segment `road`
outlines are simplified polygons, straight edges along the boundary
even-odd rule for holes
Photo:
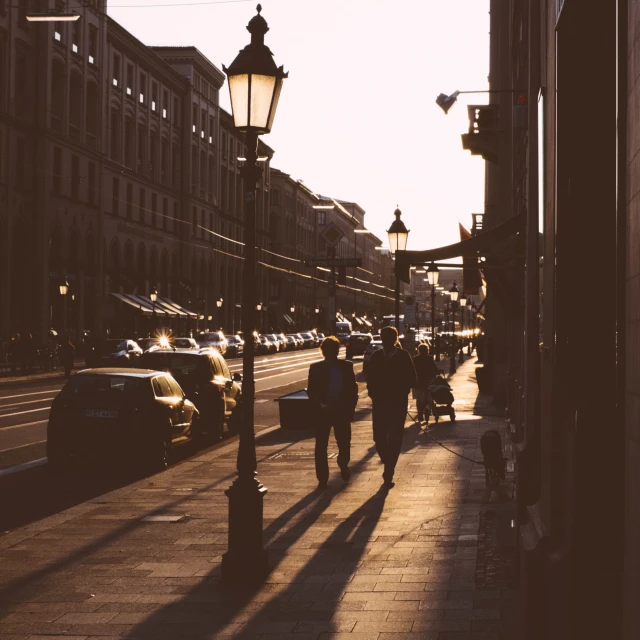
[[[3,388],[0,379],[0,529],[8,529],[46,516],[127,483],[132,479],[124,477],[83,479],[81,483],[51,479],[46,469],[46,428],[51,403],[64,384],[62,380],[34,382]],[[318,349],[255,357],[256,396],[255,403],[255,427],[257,431],[279,424],[278,404],[274,400],[278,397],[306,386],[309,365],[322,357]],[[242,359],[232,359],[227,362],[232,373],[242,372]],[[177,453],[178,460],[195,454],[194,444],[190,444]],[[361,364],[356,364],[356,371],[361,370]]]

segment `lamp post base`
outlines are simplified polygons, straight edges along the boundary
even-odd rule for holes
[[[256,478],[246,479],[238,477],[225,493],[229,499],[229,512],[228,551],[223,555],[222,564],[222,577],[225,582],[237,584],[247,584],[259,582],[269,574],[268,556],[263,546],[263,499],[267,489]]]

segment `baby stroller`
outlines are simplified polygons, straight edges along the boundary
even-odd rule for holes
[[[439,420],[439,416],[448,415],[453,423],[456,417],[455,412],[452,406],[454,399],[450,386],[442,376],[438,376],[429,387],[429,404],[430,412],[434,417],[436,424]]]

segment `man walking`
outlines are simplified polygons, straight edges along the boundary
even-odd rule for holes
[[[347,482],[350,477],[349,463],[350,459],[351,426],[358,398],[358,390],[352,362],[338,359],[340,343],[336,337],[330,336],[322,340],[321,349],[325,360],[310,365],[307,389],[308,396],[318,414],[318,424],[316,429],[315,462],[319,490],[326,488],[329,476],[327,453],[329,435],[332,426],[339,451],[337,460],[343,481]]]
[[[368,393],[372,400],[373,410],[373,436],[377,451],[384,466],[383,478],[385,488],[394,487],[393,478],[396,464],[400,453],[410,390],[416,383],[416,372],[410,355],[398,344],[398,333],[395,327],[388,326],[381,329],[382,349],[373,353],[368,365],[367,376]]]

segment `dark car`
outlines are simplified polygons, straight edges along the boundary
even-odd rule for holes
[[[286,338],[287,342],[287,346],[286,349],[290,351],[295,350],[297,350],[299,347],[298,339],[293,335],[287,335]]]
[[[346,350],[346,359],[350,359],[356,355],[364,355],[367,347],[372,340],[372,335],[369,333],[352,332],[345,342]]]
[[[160,337],[146,338],[138,339],[137,343],[145,353],[148,351],[166,348],[187,349],[200,349],[193,338],[187,337],[162,336]]]
[[[198,412],[193,403],[187,399],[176,380],[165,373],[140,369],[99,368],[80,371],[70,379],[52,403],[47,430],[47,449],[48,463],[51,470],[60,471],[77,463],[114,465],[124,457],[137,465],[142,461],[157,469],[165,468],[170,463],[172,444],[188,439],[197,428]]]
[[[268,354],[277,353],[278,349],[278,345],[267,335],[259,335],[260,344],[259,353],[264,354]]]
[[[143,356],[141,363],[147,368],[170,373],[181,386],[189,400],[193,402],[200,413],[200,434],[213,439],[219,439],[223,436],[225,421],[231,431],[238,428],[242,410],[241,401],[241,376],[237,373],[231,374],[223,357],[214,348],[199,351],[183,350],[166,350],[150,351]]]
[[[308,332],[305,332],[300,334],[303,340],[303,348],[312,348],[316,346],[316,339],[314,335]]]
[[[122,367],[137,366],[137,359],[142,355],[143,351],[135,341],[126,339],[111,339],[103,341],[99,345],[97,351],[87,364],[93,367]]]
[[[227,343],[228,343],[226,355],[227,358],[238,357],[243,354],[244,346],[244,340],[238,335],[226,335]]]
[[[219,331],[213,332],[200,332],[196,339],[197,344],[202,348],[212,348],[217,350],[222,355],[226,354],[228,343],[223,333]]]

